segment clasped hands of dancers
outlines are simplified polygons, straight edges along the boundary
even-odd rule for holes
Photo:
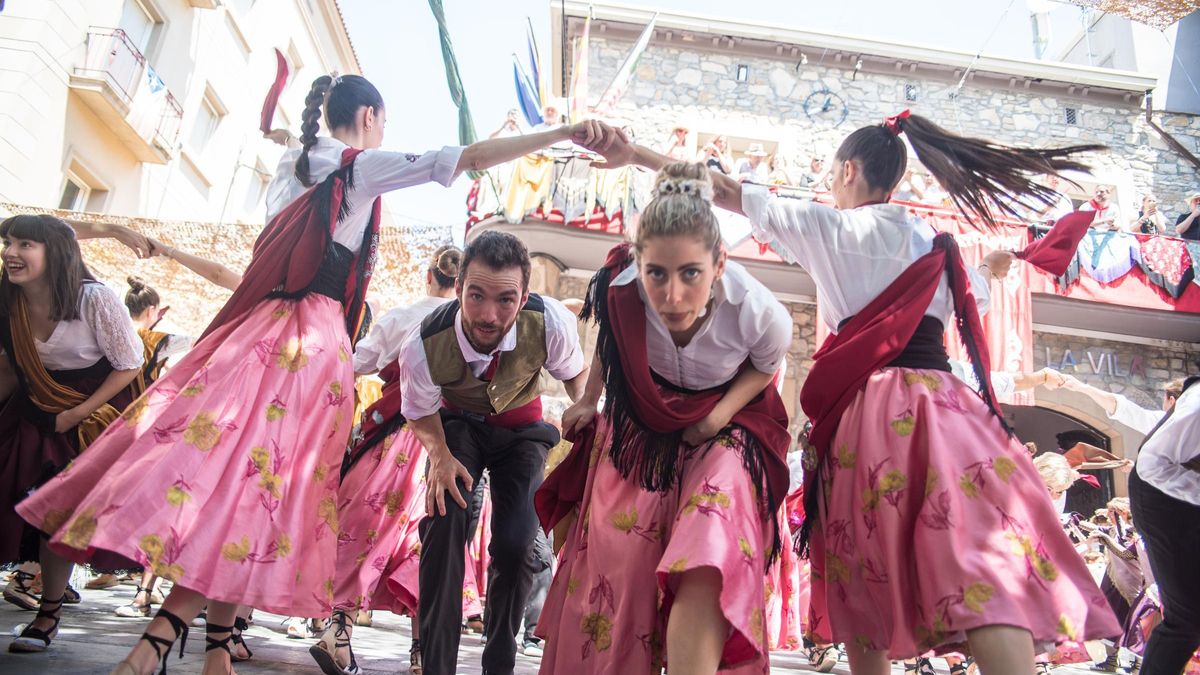
[[[764,672],[769,666],[762,579],[790,537],[776,515],[788,491],[788,418],[774,381],[792,341],[791,316],[766,287],[726,254],[713,206],[747,214],[759,239],[811,273],[832,338],[817,354],[800,399],[813,424],[801,542],[812,556],[813,608],[808,629],[820,643],[844,642],[855,674],[887,673],[889,661],[930,651],[969,650],[984,673],[1029,673],[1036,646],[1118,634],[1119,627],[1064,533],[1029,458],[1003,424],[988,379],[987,349],[977,338],[989,280],[963,264],[954,241],[887,201],[908,162],[902,135],[958,204],[991,225],[992,212],[1052,196],[1034,177],[1087,168],[1074,157],[1099,145],[1031,151],[958,136],[919,116],[901,116],[854,131],[837,150],[831,185],[836,208],[777,197],[692,164],[674,164],[599,121],[415,155],[380,150],[387,111],[377,90],[363,77],[317,78],[306,101],[300,146],[286,152],[267,191],[268,223],[239,287],[189,353],[132,402],[118,399],[138,372],[134,338],[93,317],[108,302],[87,273],[74,238],[51,219],[5,221],[1,386],[13,455],[54,471],[6,474],[4,517],[30,524],[4,530],[7,560],[22,560],[14,542],[38,529],[44,591],[38,615],[10,649],[42,652],[55,638],[71,563],[144,568],[174,582],[173,591],[114,674],[144,675],[158,668],[207,604],[205,674],[232,673],[230,648],[239,604],[288,615],[336,618],[312,654],[328,675],[361,672],[350,650],[346,611],[373,606],[417,614],[424,673],[453,673],[457,656],[471,487],[488,470],[494,511],[485,672],[510,673],[530,579],[521,569],[538,525],[557,527],[563,552],[537,630],[547,638],[542,672],[652,673]],[[529,292],[529,253],[515,236],[491,230],[476,237],[457,260],[441,256],[430,265],[430,294],[445,296],[398,319],[384,396],[363,418],[370,429],[340,472],[352,424],[354,357],[379,231],[379,198],[383,193],[492,166],[568,139],[605,157],[608,167],[637,164],[660,172],[633,241],[613,249],[590,287],[583,314],[600,325],[590,369],[580,348],[574,316],[558,302]],[[574,402],[562,426],[576,441],[572,455],[542,484],[542,464],[559,433],[541,421],[539,373],[562,380]],[[967,343],[980,394],[950,374],[941,334],[952,316]],[[48,335],[76,322],[94,365],[57,363]],[[48,426],[40,420],[66,410],[85,424]]]

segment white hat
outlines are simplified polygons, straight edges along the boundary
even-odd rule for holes
[[[768,155],[764,148],[762,143],[756,142],[750,144],[745,154],[749,156],[757,156],[764,157]]]

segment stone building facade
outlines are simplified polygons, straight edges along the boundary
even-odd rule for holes
[[[806,168],[812,155],[829,157],[849,132],[907,108],[959,133],[982,136],[1006,143],[1039,147],[1079,143],[1106,143],[1112,150],[1091,157],[1095,177],[1081,181],[1084,190],[1070,190],[1076,200],[1088,194],[1096,182],[1112,183],[1124,214],[1134,215],[1145,191],[1156,192],[1162,210],[1171,215],[1182,212],[1184,197],[1200,188],[1196,167],[1169,147],[1146,123],[1140,86],[1153,87],[1153,78],[1121,85],[1127,90],[1100,92],[1100,87],[1064,86],[1051,89],[1039,77],[967,77],[961,88],[957,87],[963,69],[930,69],[915,58],[906,61],[863,54],[847,58],[812,46],[777,47],[773,56],[765,56],[747,40],[700,37],[691,38],[682,31],[660,29],[639,62],[631,88],[616,106],[616,116],[632,121],[640,142],[665,142],[674,126],[685,123],[697,148],[714,133],[762,141],[788,159],[793,168]],[[632,45],[631,36],[591,30],[588,74],[592,83],[610,82]],[[1200,154],[1200,116],[1155,114],[1154,119],[1194,154]],[[835,95],[830,109],[820,113],[828,91]],[[845,119],[834,126],[845,103]]]

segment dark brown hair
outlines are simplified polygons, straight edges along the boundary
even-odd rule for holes
[[[60,219],[49,215],[16,215],[0,223],[0,237],[36,241],[45,245],[45,275],[51,287],[51,304],[49,318],[54,321],[80,320],[80,293],[84,281],[95,279],[83,262],[81,252],[72,227]],[[0,280],[0,316],[8,317],[20,288],[9,281],[7,271]]]
[[[445,245],[440,247],[434,252],[429,269],[437,286],[443,290],[452,288],[459,275],[463,260],[463,251],[454,245]]]
[[[521,240],[512,234],[495,230],[490,230],[483,233],[465,247],[459,274],[459,282],[465,281],[470,264],[478,258],[484,264],[497,270],[519,267],[522,272],[522,289],[527,291],[531,273],[531,262],[527,249]]]
[[[148,286],[144,280],[139,277],[131,275],[127,279],[129,289],[125,295],[124,302],[132,318],[136,318],[145,312],[148,308],[158,306],[161,298],[154,288]]]
[[[1106,150],[1106,145],[1088,144],[1045,149],[1021,148],[1003,145],[984,139],[962,136],[949,132],[923,116],[911,115],[895,121],[899,131],[905,134],[917,157],[948,193],[956,206],[966,214],[978,216],[989,228],[995,225],[995,209],[1007,216],[1020,217],[1018,207],[1036,210],[1041,209],[1034,204],[1050,205],[1058,197],[1055,191],[1034,180],[1043,174],[1055,175],[1072,184],[1076,184],[1061,173],[1065,171],[1089,171],[1088,165],[1075,158],[1079,153]],[[904,143],[883,124],[859,128],[843,141],[835,156],[836,161],[859,160],[866,181],[871,187],[891,191],[898,185],[906,170],[907,158]]]
[[[383,109],[383,99],[376,87],[365,78],[357,75],[347,75],[334,79],[326,74],[315,79],[305,100],[305,108],[302,114],[301,137],[302,150],[295,164],[295,175],[304,186],[311,187],[314,183],[309,170],[309,150],[316,143],[323,106],[325,121],[330,129],[344,128],[352,124],[360,107],[370,107],[378,111]]]

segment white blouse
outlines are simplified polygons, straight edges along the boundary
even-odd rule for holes
[[[453,300],[453,296],[446,298],[426,296],[409,305],[394,308],[379,319],[371,329],[369,335],[356,345],[353,359],[355,375],[366,375],[380,371],[396,359],[409,332],[423,321],[425,317],[442,305]]]
[[[648,302],[636,265],[629,266],[611,282],[616,285],[635,283],[646,306],[648,360],[652,370],[673,384],[686,389],[701,390],[723,385],[733,379],[748,357],[754,368],[763,373],[779,372],[792,341],[792,323],[790,315],[769,290],[737,262],[727,261],[724,274],[714,285],[711,309],[702,326],[685,347],[676,346],[665,323]]]
[[[45,342],[35,339],[35,346],[46,370],[69,370],[89,367],[105,356],[115,370],[130,370],[140,368],[144,360],[144,344],[134,329],[126,308],[114,291],[100,283],[85,283],[80,294],[80,319],[59,322]]]
[[[369,222],[375,198],[387,192],[430,182],[436,182],[449,187],[457,176],[456,169],[463,147],[447,146],[439,150],[419,155],[379,150],[365,150],[355,160],[352,187],[345,196],[350,206],[348,214],[334,229],[333,240],[356,252],[361,245],[364,232]],[[295,175],[295,164],[302,150],[293,147],[283,155],[268,189],[266,201],[268,221],[309,189],[299,182]],[[342,154],[349,146],[333,138],[321,136],[309,152],[310,177],[318,183],[341,166]]]
[[[1200,460],[1200,445],[1196,442],[1200,435],[1200,385],[1192,385],[1177,399],[1173,412],[1143,444],[1137,453],[1136,467],[1137,475],[1146,482],[1171,497],[1200,506],[1200,472],[1195,467]]]
[[[742,185],[742,208],[753,224],[755,238],[768,243],[775,242],[778,253],[788,261],[800,265],[811,275],[817,287],[818,303],[827,327],[835,334],[840,323],[856,314],[879,295],[913,262],[931,251],[936,231],[925,221],[908,213],[907,207],[891,204],[870,205],[848,210],[833,209],[810,201],[778,198],[766,187]],[[926,313],[947,324],[954,309],[947,278],[943,277]],[[985,313],[990,301],[989,283],[978,271],[968,266],[971,287],[981,314]]]

